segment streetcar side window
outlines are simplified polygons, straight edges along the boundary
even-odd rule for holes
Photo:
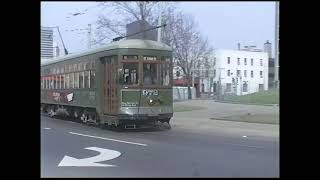
[[[49,88],[48,87],[48,79],[49,78],[45,77],[45,89]]]
[[[54,76],[55,80],[54,78],[54,88],[57,89],[58,89],[58,76]]]
[[[44,85],[43,81],[43,77],[41,77],[41,89],[45,88],[43,87]]]
[[[46,76],[45,79],[45,89],[48,89],[49,84],[48,81],[48,76]]]
[[[50,83],[51,81],[50,86],[51,84],[50,89],[54,89],[54,76],[51,76],[50,80],[51,79]]]
[[[84,84],[83,80],[84,82],[84,72],[80,72],[79,75],[79,88],[84,88],[83,84],[84,86]]]
[[[48,89],[52,89],[50,87],[51,85],[50,78],[51,80],[50,76],[47,77],[48,81]]]
[[[169,79],[170,73],[170,69],[171,69],[169,64],[160,64],[160,85],[168,86],[170,83],[170,77]]]
[[[53,89],[57,89],[58,88],[57,83],[58,82],[57,77],[55,74],[53,77],[52,75],[53,81]]]
[[[60,76],[62,75],[57,75],[57,89],[61,89],[61,77]]]
[[[47,89],[50,89],[50,76],[47,76]]]
[[[74,73],[74,88],[79,88],[79,72],[75,72],[77,73]]]
[[[46,78],[46,89],[50,89],[49,84],[50,86],[50,81],[49,83],[50,79],[50,77],[48,75]]]
[[[59,89],[62,89],[62,83],[61,85],[62,75],[60,73],[59,78]]]
[[[84,74],[84,88],[89,88],[89,71],[85,71]]]
[[[57,74],[55,77],[55,89],[56,89],[60,88],[58,86],[59,80],[59,76]]]
[[[65,75],[63,74],[61,78],[61,87],[62,85],[61,89],[64,89],[65,87],[65,83],[64,78],[65,80]]]
[[[91,75],[90,73],[90,88],[95,88],[95,71],[90,71]]]
[[[120,77],[120,82],[118,82],[122,85],[133,85],[138,84],[138,71],[139,73],[138,66],[139,68],[138,63],[123,63],[122,69],[119,69],[120,73],[119,79]]]
[[[74,88],[74,73],[71,73],[69,78],[70,84],[69,83],[70,89]]]
[[[66,74],[65,84],[65,88],[68,89],[69,89],[69,74]]]
[[[51,76],[48,76],[48,89],[51,89]]]

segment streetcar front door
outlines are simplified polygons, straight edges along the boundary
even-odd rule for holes
[[[116,114],[118,111],[118,104],[117,85],[117,60],[117,56],[110,56],[104,58],[105,62],[104,75],[105,78],[104,83],[104,114]]]

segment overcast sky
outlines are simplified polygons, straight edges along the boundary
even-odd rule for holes
[[[242,47],[245,45],[255,45],[259,48],[263,48],[263,44],[268,40],[274,45],[275,29],[275,2],[212,2],[206,1],[202,2],[196,1],[198,2],[179,2],[177,6],[180,9],[184,12],[192,14],[199,25],[199,29],[205,37],[208,37],[210,43],[214,48],[233,49],[237,49],[237,43],[240,42]],[[96,2],[41,2],[41,26],[59,26],[65,44],[68,50],[72,53],[87,49],[87,37],[86,30],[79,31],[70,31],[76,29],[86,29],[88,24],[92,24],[92,28],[94,29],[98,14],[101,13],[102,9],[98,7]],[[71,17],[70,13],[85,12],[85,14]],[[60,45],[58,34],[54,33],[54,40]]]

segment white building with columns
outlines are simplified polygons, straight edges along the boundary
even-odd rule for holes
[[[248,48],[246,49],[236,50],[218,49],[214,50],[212,58],[209,58],[212,64],[210,67],[209,72],[205,72],[209,70],[204,67],[200,68],[200,71],[204,72],[208,75],[208,77],[200,78],[200,92],[203,93],[215,94],[216,95],[219,93],[223,95],[230,94],[243,95],[252,93],[264,90],[268,90],[268,53],[256,49]]]

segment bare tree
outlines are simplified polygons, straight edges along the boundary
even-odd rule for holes
[[[150,1],[139,1],[135,2],[125,1],[118,1],[120,2],[114,1],[116,2],[104,2],[99,4],[99,6],[106,10],[105,13],[100,15],[97,22],[98,26],[96,33],[95,43],[100,44],[107,40],[111,40],[116,36],[125,36],[126,24],[136,21],[146,21],[153,26],[157,24],[158,17],[160,11],[165,11],[168,7],[173,6],[173,3],[166,2]],[[106,11],[109,10],[109,12]]]
[[[190,99],[192,98],[191,93],[191,86],[192,74],[195,66],[198,67],[202,64],[208,65],[208,58],[212,52],[212,48],[210,47],[207,39],[203,39],[200,34],[196,27],[197,27],[196,23],[194,19],[191,15],[186,15],[182,13],[178,13],[171,24],[172,27],[170,29],[171,31],[169,36],[172,36],[168,40],[170,44],[174,50],[174,59],[176,60],[176,64],[181,68],[187,80],[188,92],[188,98]]]

